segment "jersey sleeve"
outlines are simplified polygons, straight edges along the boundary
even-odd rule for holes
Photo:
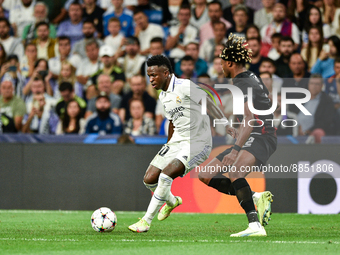
[[[181,86],[183,97],[187,97],[191,99],[194,102],[198,104],[202,99],[203,98],[207,96],[207,95],[203,89],[199,86],[191,81],[189,81],[187,82]]]

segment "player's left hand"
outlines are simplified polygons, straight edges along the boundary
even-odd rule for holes
[[[235,128],[231,127],[227,127],[226,129],[227,133],[228,134],[234,138],[237,138],[238,136],[238,132]]]
[[[232,150],[229,154],[225,155],[222,161],[223,165],[226,166],[230,166],[228,165],[232,166],[234,163],[237,157],[238,153],[236,150]]]

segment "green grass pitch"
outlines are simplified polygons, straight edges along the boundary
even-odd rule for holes
[[[93,230],[90,223],[91,211],[37,211],[15,210],[0,210],[0,254],[129,254],[183,254],[187,255],[192,254],[232,254],[236,255],[249,254],[340,254],[340,215],[309,215],[287,214],[273,214],[271,222],[266,228],[268,237],[229,238],[230,234],[243,230],[247,227],[245,215],[221,214],[188,214],[174,213],[162,223],[155,219],[149,232],[140,234],[130,232],[127,228],[130,224],[135,223],[139,217],[143,216],[143,212],[117,212],[118,222],[115,230],[110,233],[98,233]]]

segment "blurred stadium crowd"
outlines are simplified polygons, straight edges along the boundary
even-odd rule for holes
[[[146,61],[151,55],[164,54],[170,58],[175,74],[179,77],[191,79],[212,85],[231,81],[224,77],[218,56],[229,33],[245,37],[253,53],[252,63],[245,67],[261,76],[272,97],[278,91],[278,104],[274,117],[278,135],[308,135],[312,142],[320,142],[324,135],[340,135],[340,0],[221,0],[217,1],[197,0],[0,0],[0,110],[1,116],[0,133],[23,133],[56,134],[83,133],[145,135],[166,134],[167,121],[164,117],[162,107],[157,99],[158,93],[150,86],[146,72]],[[313,115],[307,117],[296,107],[290,106],[286,116],[281,116],[280,91],[282,87],[306,88],[311,92],[311,100],[304,105]],[[232,94],[228,91],[220,91],[225,115],[232,121]],[[296,120],[298,125],[293,128],[280,125],[285,119]],[[225,135],[223,128],[212,128],[213,135],[221,136]],[[298,93],[288,93],[287,98],[298,99],[302,95]]]

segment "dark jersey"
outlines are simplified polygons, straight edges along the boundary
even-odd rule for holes
[[[233,79],[233,84],[239,88],[240,88],[244,95],[244,102],[248,102],[248,87],[252,88],[253,95],[252,100],[255,110],[267,110],[271,108],[272,104],[271,100],[267,97],[269,93],[268,90],[259,77],[250,71],[246,71],[239,74]],[[262,134],[267,134],[276,136],[276,129],[272,123],[273,114],[265,115],[258,115],[254,114],[254,117],[257,121],[253,123],[253,128],[252,133]],[[242,122],[244,116],[240,115],[236,115],[239,122]],[[246,122],[245,125],[249,125]]]

